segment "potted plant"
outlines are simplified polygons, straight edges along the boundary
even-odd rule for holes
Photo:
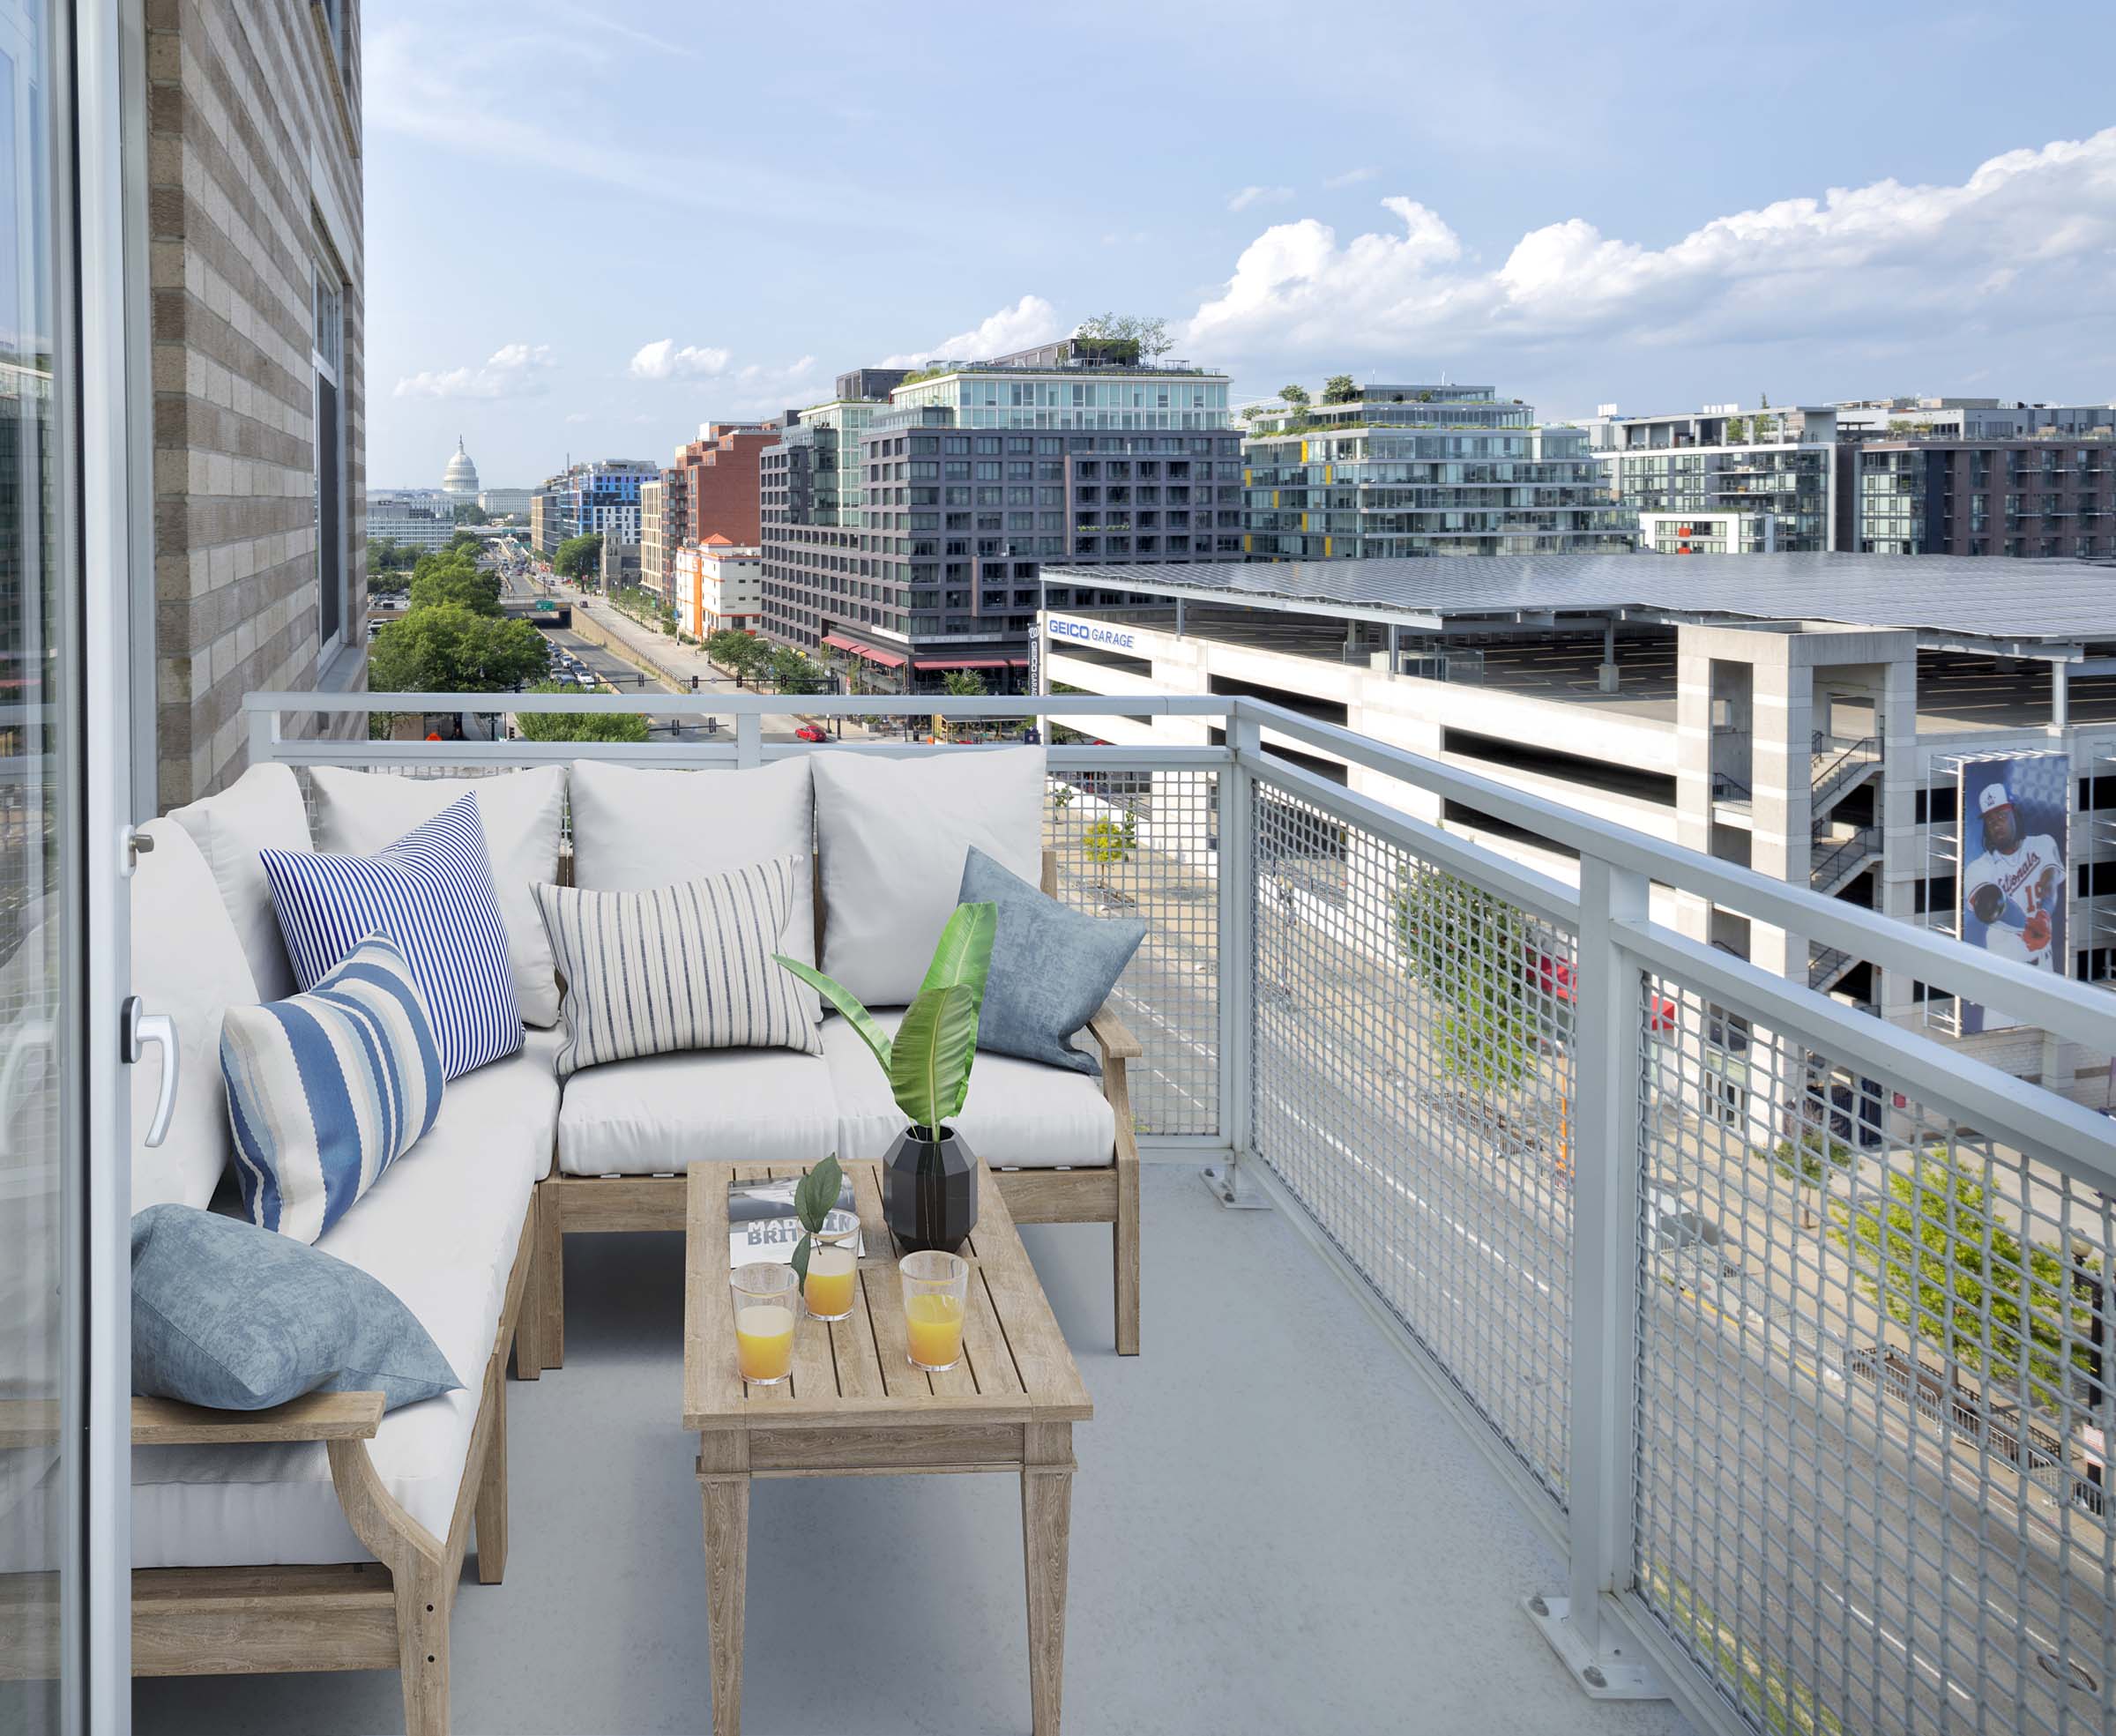
[[[950,1123],[966,1099],[996,922],[996,905],[980,903],[958,905],[942,932],[926,976],[891,1039],[858,999],[816,969],[779,953],[775,961],[812,987],[847,1019],[875,1057],[908,1123],[885,1156],[882,1177],[884,1219],[905,1251],[957,1250],[974,1227],[978,1213],[976,1156]]]

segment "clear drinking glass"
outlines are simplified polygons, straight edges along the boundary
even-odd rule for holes
[[[935,1373],[954,1367],[961,1360],[969,1266],[961,1256],[935,1249],[905,1255],[898,1265],[907,1331],[909,1361],[915,1367]]]
[[[749,1383],[767,1385],[785,1380],[790,1374],[800,1304],[796,1276],[790,1265],[770,1263],[754,1263],[734,1269],[731,1276],[738,1365],[741,1376]]]
[[[852,1243],[860,1232],[855,1229],[812,1236],[803,1296],[810,1316],[831,1322],[846,1318],[853,1313],[858,1293],[857,1263]]]

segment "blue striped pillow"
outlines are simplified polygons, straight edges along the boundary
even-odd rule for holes
[[[252,1223],[311,1244],[434,1124],[443,1090],[443,1064],[422,995],[404,955],[386,937],[369,938],[310,992],[256,1008],[229,1008],[224,1018],[220,1052],[235,1145],[235,1166],[246,1213]]]
[[[451,1079],[521,1048],[524,1029],[475,793],[468,793],[371,858],[264,849],[260,853],[299,987],[309,990],[369,935],[384,935],[399,948],[424,998],[439,1047],[443,1077]]]

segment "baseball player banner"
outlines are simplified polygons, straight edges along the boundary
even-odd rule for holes
[[[1962,850],[1960,934],[1967,944],[2061,975],[2068,974],[2068,848],[2072,789],[2068,754],[2046,753],[1965,761],[1959,770]],[[2015,1026],[2021,1021],[1997,1009],[1965,1001],[1961,1005],[1961,1032],[1969,1035]]]

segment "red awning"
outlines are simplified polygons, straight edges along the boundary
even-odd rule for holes
[[[903,655],[873,648],[836,635],[825,635],[822,642],[892,668],[901,667],[906,659]]]
[[[920,671],[997,669],[1010,667],[1010,659],[1001,658],[941,659],[921,658],[914,659],[914,667]]]

